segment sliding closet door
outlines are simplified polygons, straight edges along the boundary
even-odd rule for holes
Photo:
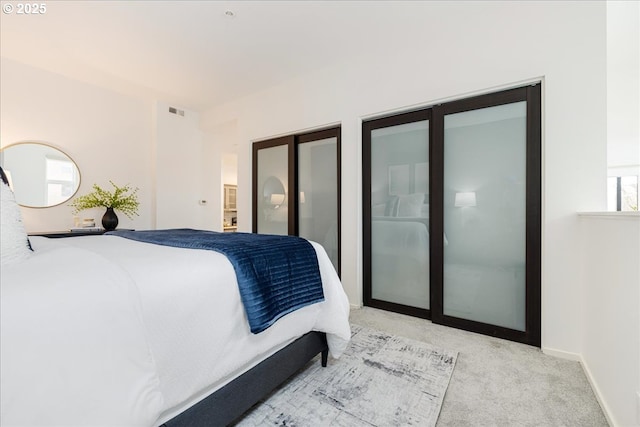
[[[443,238],[441,298],[442,304],[434,314],[434,321],[441,323],[539,345],[539,280],[540,192],[539,87],[522,88],[450,103],[434,108],[434,120],[438,120],[438,134],[443,133],[442,144],[443,167],[441,189]]]
[[[340,249],[339,245],[340,237],[339,219],[340,205],[340,173],[339,169],[340,161],[339,128],[326,130],[302,135],[296,138],[296,176],[297,190],[296,194],[297,218],[297,235],[321,244],[324,248],[336,270],[340,272]]]
[[[340,137],[341,127],[327,129],[257,142],[253,143],[253,232],[264,234],[296,235],[318,243],[324,248],[339,276],[340,272]]]
[[[430,306],[429,185],[430,111],[423,110],[402,115],[369,121],[363,124],[364,212],[364,297],[366,305],[388,309],[427,318]]]
[[[285,235],[289,234],[289,175],[290,171],[289,158],[289,143],[294,140],[291,136],[254,144],[253,149],[253,193],[254,203],[253,216],[254,232],[265,234]]]
[[[440,104],[429,109],[363,122],[363,256],[364,305],[432,319],[436,323],[540,346],[541,194],[541,85],[536,85]]]

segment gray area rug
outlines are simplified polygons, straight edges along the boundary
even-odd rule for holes
[[[322,369],[318,357],[309,363],[302,371],[247,414],[237,425],[242,427],[271,425],[288,426],[435,426],[456,361],[457,353],[433,347],[425,343],[384,333],[373,329],[352,325],[352,339],[345,353],[337,360],[330,359],[327,367]]]

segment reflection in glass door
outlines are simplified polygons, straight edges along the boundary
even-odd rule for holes
[[[443,301],[444,315],[503,327],[525,332],[526,291],[526,101],[444,115],[444,227],[447,243],[444,247],[444,268]]]
[[[425,110],[367,122],[363,126],[363,145],[365,168],[370,168],[370,173],[365,173],[365,227],[369,232],[365,234],[365,304],[381,308],[392,308],[398,311],[426,317],[430,306],[429,183],[429,112]]]
[[[339,272],[340,253],[339,248],[339,179],[338,162],[339,146],[337,128],[304,135],[299,137],[297,147],[297,214],[298,236],[314,241],[322,245],[333,264],[335,269]]]
[[[254,177],[255,200],[256,208],[254,212],[255,218],[254,222],[257,226],[257,232],[263,234],[288,235],[288,175],[289,171],[288,160],[288,148],[287,141],[276,141],[273,146],[258,149],[254,149],[254,156],[257,156],[255,164],[257,170]]]
[[[450,102],[433,108],[434,148],[432,156],[434,162],[443,165],[434,174],[433,204],[439,207],[431,218],[434,234],[443,241],[433,244],[441,249],[432,269],[434,307],[431,318],[434,322],[534,345],[540,347],[541,179],[541,86],[538,84]]]
[[[322,245],[340,276],[340,174],[341,166],[340,141],[341,127],[331,128],[256,142],[253,145],[253,213],[252,230],[257,233],[299,236]]]
[[[540,346],[541,214],[541,85],[532,85],[440,104],[427,109],[363,122],[363,301],[365,305],[431,319],[435,323]]]

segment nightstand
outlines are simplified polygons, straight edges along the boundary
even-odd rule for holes
[[[41,232],[29,233],[28,236],[40,236],[50,238],[58,238],[75,237],[93,235],[101,235],[105,233],[105,230],[88,230],[86,231],[63,231]]]

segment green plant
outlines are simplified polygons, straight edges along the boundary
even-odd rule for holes
[[[109,181],[114,188],[113,192],[105,190],[96,184],[93,184],[93,190],[91,193],[75,198],[69,205],[74,208],[74,215],[80,211],[97,207],[112,208],[121,212],[131,219],[134,215],[138,215],[137,211],[139,204],[137,197],[138,188],[133,188],[129,185],[119,187],[111,181]]]

